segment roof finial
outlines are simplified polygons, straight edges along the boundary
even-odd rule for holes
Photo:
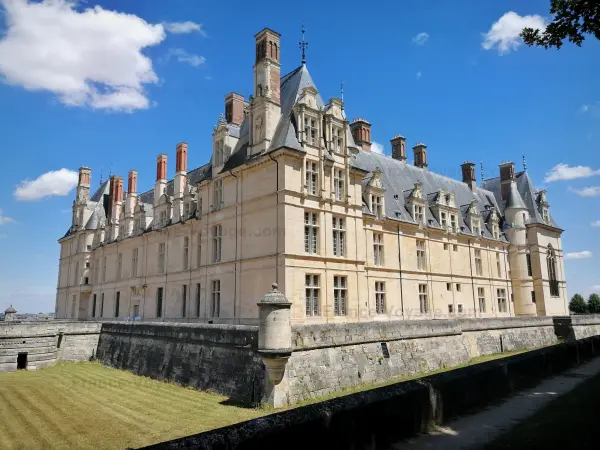
[[[484,169],[483,164],[484,163],[480,162],[481,177],[481,181],[485,180],[484,179]]]
[[[103,182],[103,165],[101,165],[100,172],[100,177],[99,182],[101,186]]]
[[[523,170],[526,172],[527,171],[527,167],[525,155],[524,154],[522,158],[523,162]]]
[[[341,85],[341,95],[342,107],[342,111],[344,108],[344,83],[342,80]]]
[[[304,65],[306,62],[306,47],[308,46],[308,42],[305,41],[305,28],[303,23],[302,26],[301,30],[302,34],[302,39],[299,43],[299,47],[301,48],[302,52],[302,64]]]

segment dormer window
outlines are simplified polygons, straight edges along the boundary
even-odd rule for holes
[[[382,196],[372,194],[371,197],[371,210],[375,216],[380,220],[383,216],[383,200]]]
[[[414,210],[413,216],[416,223],[424,223],[424,208],[422,205],[414,204],[413,208]]]
[[[442,212],[444,211],[440,212],[440,222],[441,226],[443,229],[447,229],[448,226],[447,221],[447,216],[446,212]]]
[[[472,233],[477,236],[479,236],[481,235],[481,231],[479,218],[472,218],[471,221],[471,225]]]
[[[548,223],[550,220],[549,212],[547,207],[543,207],[542,210],[542,217],[544,221]]]
[[[343,149],[343,129],[339,127],[333,125],[332,130],[332,143],[333,151],[336,152],[341,153]]]
[[[306,142],[312,145],[316,145],[317,136],[317,132],[316,119],[309,117],[305,117],[304,122],[305,142]]]
[[[183,204],[183,218],[186,219],[189,217],[189,202],[185,201]]]
[[[220,140],[216,142],[215,157],[215,163],[214,161],[215,166],[219,166],[223,165],[224,161],[224,141]]]
[[[451,229],[453,233],[457,233],[458,231],[458,226],[457,217],[454,213],[450,215]]]
[[[141,229],[141,219],[137,218],[134,222],[134,233],[140,231]]]
[[[492,226],[492,232],[494,239],[499,239],[499,227],[497,223],[494,223]]]
[[[159,217],[159,225],[163,227],[167,225],[167,212],[165,211],[161,211]]]

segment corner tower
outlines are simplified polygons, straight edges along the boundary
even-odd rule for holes
[[[280,34],[272,30],[265,28],[255,36],[256,56],[254,68],[254,97],[250,99],[251,121],[251,154],[260,153],[268,149],[281,115],[280,98]]]

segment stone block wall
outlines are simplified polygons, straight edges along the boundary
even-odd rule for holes
[[[258,327],[247,326],[158,323],[104,323],[96,355],[97,359],[107,365],[156,379],[170,380],[182,385],[195,387],[204,390],[211,390],[230,397],[234,401],[253,404],[257,402],[262,393],[263,379],[262,359],[257,354]]]
[[[33,370],[43,368],[60,361],[88,361],[94,357],[102,324],[91,322],[75,322],[49,321],[47,322],[22,322],[0,323],[0,371],[17,371],[17,359],[19,353],[27,353],[27,370]]]

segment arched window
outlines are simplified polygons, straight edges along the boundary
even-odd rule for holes
[[[556,274],[556,256],[554,251],[551,245],[549,245],[547,251],[547,263],[548,275],[550,287],[550,292],[551,296],[558,297],[559,295],[559,288],[557,279]]]

